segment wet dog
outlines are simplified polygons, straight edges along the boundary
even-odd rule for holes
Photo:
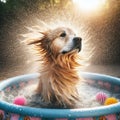
[[[38,85],[36,89],[36,94],[40,96],[41,99],[44,104],[42,107],[46,107],[63,108],[74,108],[76,103],[80,101],[80,96],[77,89],[77,86],[81,80],[81,78],[78,73],[79,72],[77,68],[81,65],[79,61],[80,59],[79,52],[81,51],[82,41],[81,37],[76,36],[76,34],[69,28],[64,27],[60,27],[52,30],[48,30],[44,32],[40,32],[40,30],[37,34],[41,36],[36,38],[32,37],[28,37],[26,41],[29,45],[33,45],[37,53],[39,60],[39,72],[40,74],[39,81]]]

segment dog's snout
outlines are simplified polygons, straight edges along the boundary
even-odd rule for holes
[[[75,45],[80,44],[82,40],[82,38],[78,37],[74,37],[73,40]]]

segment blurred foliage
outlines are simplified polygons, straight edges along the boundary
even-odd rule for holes
[[[4,19],[4,17],[9,16],[15,17],[16,16],[16,12],[17,13],[23,14],[22,13],[21,11],[25,11],[29,13],[30,12],[36,12],[36,11],[40,12],[46,9],[48,9],[54,7],[54,8],[57,7],[60,9],[68,7],[72,2],[72,0],[0,0],[0,19]],[[118,8],[115,10],[119,11],[120,9],[120,0],[109,0],[108,2],[112,5],[107,7],[110,7],[108,8],[112,7],[111,11],[112,10],[114,9],[112,8]],[[116,2],[117,2],[117,4],[113,4]]]
[[[61,9],[60,7],[62,6],[62,8],[65,8],[68,2],[69,4],[70,0],[63,0],[65,1],[61,0],[7,0],[5,3],[5,0],[0,0],[0,22],[1,20],[0,24],[3,24],[3,22],[5,23],[7,19],[7,18],[16,19],[18,15],[19,13],[19,15],[23,15],[23,17],[25,13],[27,14],[32,13],[41,12],[44,10],[54,7],[54,8],[57,7]]]
[[[63,0],[65,1],[61,0],[7,0],[6,3],[5,3],[1,1],[0,2],[0,12],[2,13],[11,12],[15,13],[13,12],[20,10],[20,9],[24,9],[28,8],[26,9],[34,8],[35,9],[30,9],[33,10],[42,8],[41,9],[45,8],[43,9],[45,9],[52,6],[58,6],[63,5],[63,6],[67,3],[65,2],[70,0]]]

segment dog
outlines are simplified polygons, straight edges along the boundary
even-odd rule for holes
[[[39,59],[39,74],[40,72],[39,82],[36,89],[36,94],[40,95],[43,103],[48,104],[44,107],[64,108],[74,108],[76,103],[77,104],[80,100],[80,96],[77,89],[77,85],[79,84],[82,79],[79,75],[78,72],[79,72],[77,68],[81,67],[79,52],[81,51],[82,45],[82,38],[77,36],[76,35],[72,30],[72,29],[65,27],[59,27],[55,29],[46,30],[45,32],[38,31],[37,34],[41,36],[36,38],[32,37],[32,38],[28,36],[26,40],[28,45],[32,45],[36,51]]]

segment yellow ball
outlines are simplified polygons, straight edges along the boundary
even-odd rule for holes
[[[112,97],[111,98],[107,98],[105,101],[104,105],[109,105],[113,104],[118,103],[118,100],[116,98]]]

